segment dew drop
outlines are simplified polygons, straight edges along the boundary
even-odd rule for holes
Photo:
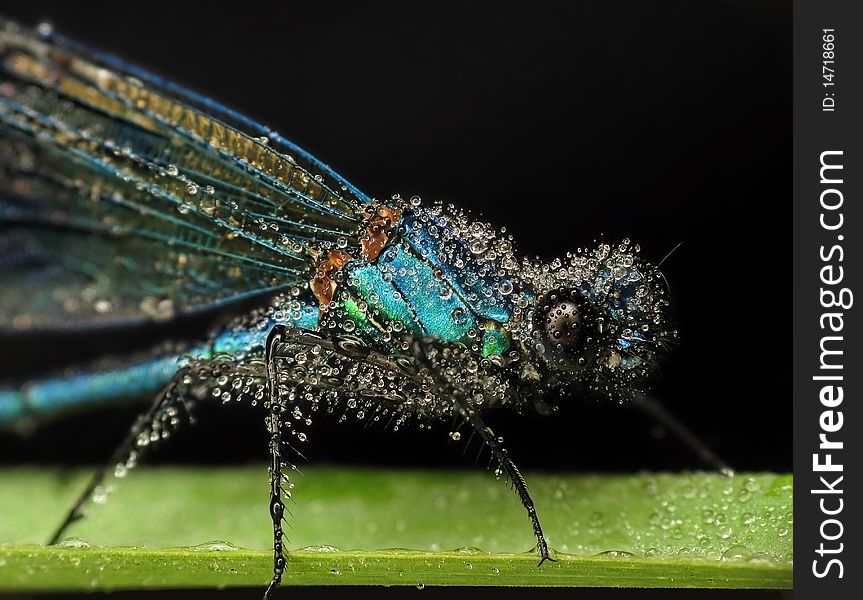
[[[36,30],[39,35],[43,37],[50,37],[54,32],[54,28],[53,24],[47,21],[42,21],[37,25]]]
[[[236,546],[227,541],[215,540],[217,541],[206,542],[195,546],[189,547],[189,550],[196,551],[216,551],[220,552],[229,551],[237,551],[238,549]]]
[[[86,540],[79,537],[71,537],[64,540],[57,544],[58,547],[69,548],[90,548],[90,543]]]
[[[484,252],[487,248],[487,241],[481,237],[476,239],[472,240],[469,246],[470,251],[474,254],[480,254]]]
[[[722,560],[739,560],[750,556],[751,550],[747,547],[743,545],[732,545],[722,553]]]

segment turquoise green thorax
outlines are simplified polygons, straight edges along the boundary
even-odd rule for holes
[[[345,304],[347,316],[356,323],[358,332],[368,326],[370,320],[381,324],[388,323],[412,335],[433,336],[448,342],[459,342],[469,345],[478,340],[482,343],[482,356],[500,355],[510,347],[509,336],[500,322],[478,316],[456,287],[438,273],[427,257],[418,257],[409,246],[399,244],[386,249],[375,263],[351,263],[345,266],[345,277],[350,294],[367,305],[367,312],[360,311],[354,301]]]

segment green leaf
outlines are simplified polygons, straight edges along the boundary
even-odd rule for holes
[[[530,474],[526,477],[557,562],[539,565],[529,522],[514,493],[483,472],[311,468],[304,474],[292,473],[294,503],[286,530],[291,550],[284,584],[485,585],[790,588],[792,581],[792,476],[771,474],[739,474],[731,478],[705,473],[617,475]],[[145,589],[186,587],[263,586],[270,580],[272,558],[267,471],[264,466],[235,468],[143,468],[108,483],[117,488],[106,503],[92,505],[87,518],[71,526],[69,541],[50,549],[41,546],[87,480],[88,473],[28,468],[0,469],[0,591]]]

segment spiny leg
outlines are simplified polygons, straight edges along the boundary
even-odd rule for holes
[[[422,338],[411,343],[411,351],[415,358],[428,369],[431,376],[442,395],[452,398],[459,413],[463,415],[488,448],[513,486],[521,502],[528,514],[537,542],[537,548],[541,557],[540,566],[548,560],[553,562],[534,503],[524,478],[504,447],[502,442],[484,422],[479,413],[470,401],[471,395],[467,386],[469,378],[457,383],[452,378],[445,376],[443,367],[447,359],[442,357],[449,353],[451,362],[464,364],[464,357],[456,356],[461,353],[459,347],[431,338]],[[431,351],[435,352],[436,358],[432,358]]]
[[[270,514],[273,526],[273,577],[264,594],[264,600],[269,599],[275,587],[280,584],[286,563],[284,557],[282,520],[284,515],[285,507],[282,501],[281,444],[281,416],[283,406],[280,400],[278,376],[275,362],[276,348],[283,340],[285,333],[285,326],[277,325],[271,331],[266,342],[266,358],[268,393],[268,415],[269,447],[271,456],[270,475],[271,496],[270,503]]]
[[[267,422],[271,457],[270,472],[270,514],[273,526],[273,577],[263,597],[267,600],[284,577],[285,567],[282,521],[285,508],[282,499],[281,472],[284,461],[281,455],[283,432],[290,422],[285,411],[288,404],[310,401],[309,409],[314,410],[315,401],[350,388],[357,397],[377,398],[389,402],[405,402],[404,395],[392,396],[405,385],[413,385],[417,392],[426,379],[417,377],[415,362],[406,357],[386,356],[373,351],[356,338],[324,335],[320,333],[291,327],[277,326],[270,330],[266,344],[267,392],[266,407],[268,411]],[[300,354],[304,357],[301,363],[297,360]]]
[[[83,517],[83,509],[111,470],[120,465],[128,465],[134,455],[134,462],[162,436],[154,440],[148,440],[146,444],[139,443],[139,436],[156,427],[163,430],[166,416],[173,420],[173,415],[166,415],[167,411],[180,405],[189,417],[188,409],[176,392],[177,385],[184,380],[189,371],[188,366],[177,372],[170,382],[165,386],[155,399],[149,410],[139,416],[119,446],[115,449],[110,458],[92,477],[87,486],[67,514],[65,518],[53,535],[48,543],[52,545],[58,543],[71,524]],[[173,427],[170,419],[167,424]]]
[[[658,400],[639,392],[631,394],[631,400],[634,405],[652,417],[671,432],[703,461],[724,475],[733,475],[734,471],[731,467],[708,447],[706,443],[674,416]]]
[[[512,484],[529,516],[538,545],[538,549],[541,557],[540,566],[547,560],[554,561],[550,556],[548,546],[536,510],[534,503],[529,493],[526,481],[513,461],[509,458],[508,453],[499,441],[490,427],[486,426],[479,414],[474,409],[462,407],[471,425],[489,449]]]

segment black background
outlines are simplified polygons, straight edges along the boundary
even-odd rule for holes
[[[663,368],[655,394],[738,470],[791,470],[791,3],[739,1],[716,2],[514,3],[411,3],[327,4],[48,2],[0,2],[1,13],[30,24],[49,18],[59,32],[114,53],[241,110],[303,146],[368,193],[383,198],[395,193],[454,202],[511,231],[521,252],[551,257],[597,239],[638,241],[646,257],[658,261],[680,242],[685,242],[662,267],[670,283],[680,343]],[[496,418],[514,459],[526,469],[617,470],[702,468],[700,461],[635,410],[576,401],[555,418]],[[446,430],[391,432],[318,420],[303,451],[315,462],[470,466],[474,455],[446,439]],[[90,463],[106,458],[137,412],[130,408],[71,417],[49,425],[27,439],[0,439],[0,461]],[[218,407],[204,412],[199,426],[183,433],[152,461],[219,462],[264,461],[263,410]],[[162,330],[61,341],[4,338],[0,376],[19,377],[39,366],[55,367],[174,332]]]

